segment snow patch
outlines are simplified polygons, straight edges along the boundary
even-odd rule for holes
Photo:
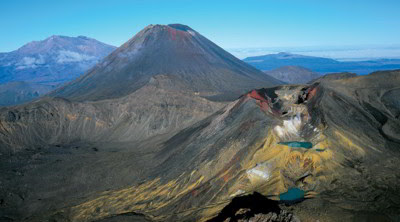
[[[194,31],[190,30],[187,31],[190,35],[195,36],[196,35]]]
[[[268,180],[271,176],[271,167],[269,164],[261,163],[262,164],[257,164],[254,168],[247,170],[247,173],[249,177],[255,177],[253,176],[260,178],[264,180]]]
[[[24,57],[21,62],[21,64],[28,66],[31,65],[35,64],[36,58],[32,57]]]
[[[274,130],[280,138],[282,138],[294,136],[299,136],[299,132],[302,122],[300,114],[301,113],[297,113],[295,117],[291,117],[291,119],[283,121],[283,126],[276,126],[274,129]]]
[[[256,175],[265,179],[267,179],[271,176],[268,173],[257,169],[255,169],[254,168],[250,170],[246,173]]]

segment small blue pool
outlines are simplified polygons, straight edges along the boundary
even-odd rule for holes
[[[305,193],[306,192],[298,188],[290,188],[287,192],[279,194],[279,198],[281,202],[289,204],[291,204],[303,201],[304,199]]]
[[[311,149],[313,146],[311,142],[301,142],[295,141],[291,141],[289,142],[281,142],[277,143],[280,144],[295,148],[302,148]]]

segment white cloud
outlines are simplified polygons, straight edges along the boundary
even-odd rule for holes
[[[21,62],[23,64],[27,66],[35,64],[36,58],[32,57],[24,57]]]
[[[16,64],[17,66],[16,70],[17,69],[35,68],[39,65],[41,65],[45,63],[45,60],[42,55],[39,55],[39,58],[31,57],[24,57]]]
[[[59,51],[59,54],[57,58],[57,63],[62,63],[75,62],[88,61],[95,60],[96,58],[96,57],[83,54],[80,54],[76,52],[64,50],[60,50],[62,51]]]

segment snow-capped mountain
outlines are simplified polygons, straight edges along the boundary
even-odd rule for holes
[[[26,98],[22,97],[17,100],[8,100],[4,102],[0,101],[1,105],[12,105],[31,100],[38,96],[48,92],[42,89],[52,89],[64,83],[77,78],[114,50],[116,47],[112,46],[84,36],[72,37],[54,35],[42,41],[33,41],[12,52],[4,53],[0,53],[0,100],[5,96],[1,94],[5,89],[9,90],[9,83],[13,84],[15,82],[21,83],[25,86],[29,85],[29,95],[37,95]],[[17,95],[26,95],[13,89]]]
[[[12,81],[21,81],[51,84],[57,84],[77,78],[96,63],[113,51],[115,47],[84,36],[72,37],[54,35],[42,41],[34,41],[29,43],[14,51],[7,53],[0,53],[0,83]]]

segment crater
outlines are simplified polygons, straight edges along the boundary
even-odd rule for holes
[[[229,218],[231,219],[228,221],[236,221],[240,219],[247,219],[253,217],[257,214],[266,214],[271,213],[279,214],[281,210],[280,206],[278,201],[271,200],[259,193],[255,192],[250,195],[241,196],[233,198],[231,202],[225,207],[223,209],[217,216],[207,221],[210,222],[215,222],[224,221]]]

